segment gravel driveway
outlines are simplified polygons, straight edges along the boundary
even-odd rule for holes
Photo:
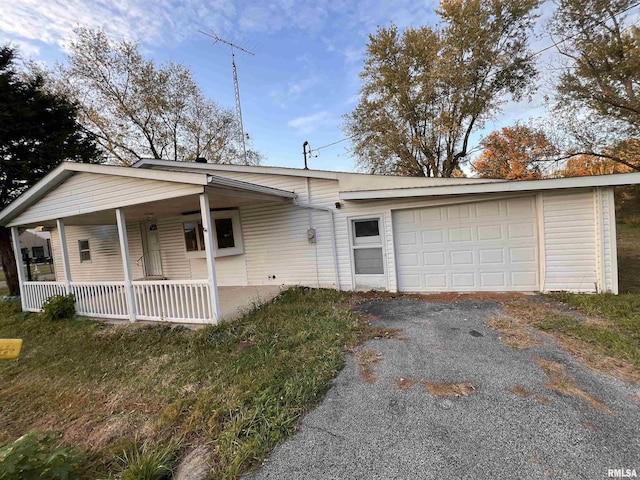
[[[261,470],[249,477],[257,479],[518,479],[522,478],[593,479],[609,478],[609,469],[635,469],[640,476],[640,397],[638,388],[588,370],[546,337],[541,345],[523,351],[504,346],[495,332],[484,325],[484,321],[496,313],[499,305],[489,302],[430,303],[402,299],[361,304],[360,311],[379,317],[374,324],[402,330],[403,340],[371,340],[359,348],[379,353],[380,360],[372,364],[370,375],[363,375],[355,358],[350,356],[322,404],[301,421],[299,434],[276,449]],[[594,408],[583,397],[558,393],[543,386],[549,379],[539,365],[540,359],[552,361],[565,366],[567,372],[584,392],[599,400],[604,408]],[[437,397],[425,388],[423,382],[464,384],[469,395]]]

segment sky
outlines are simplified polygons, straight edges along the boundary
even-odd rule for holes
[[[18,48],[22,58],[31,58],[50,66],[65,60],[64,46],[72,36],[75,26],[102,27],[114,40],[125,38],[139,41],[144,53],[159,63],[170,61],[186,64],[207,96],[225,107],[235,109],[235,102],[230,48],[214,41],[199,31],[211,32],[256,54],[236,53],[236,59],[245,132],[249,134],[254,148],[264,155],[263,165],[303,167],[302,143],[307,140],[315,151],[308,161],[310,168],[355,172],[356,166],[342,128],[344,116],[356,107],[360,86],[359,72],[362,68],[368,35],[375,32],[377,27],[394,23],[401,28],[437,24],[437,1],[399,0],[384,2],[376,0],[162,0],[0,0],[0,44],[10,43]],[[482,136],[498,128],[546,114],[544,97],[550,90],[542,88],[530,101],[507,103],[499,114],[474,136],[476,145]],[[532,38],[534,51],[550,44],[547,38]],[[542,67],[549,62],[550,51],[539,58]],[[549,12],[545,3],[541,13],[544,21]],[[334,146],[320,148],[338,141]]]

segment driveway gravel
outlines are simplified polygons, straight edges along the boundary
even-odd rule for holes
[[[372,340],[358,348],[379,352],[381,359],[372,365],[373,379],[359,375],[357,362],[351,355],[321,405],[302,420],[298,434],[277,448],[261,469],[247,477],[254,479],[477,479],[517,478],[592,479],[610,478],[609,469],[635,469],[640,476],[640,396],[638,388],[587,369],[558,347],[552,339],[541,336],[542,344],[526,350],[517,350],[504,345],[493,330],[483,323],[499,311],[498,303],[465,301],[447,303],[430,303],[407,299],[369,302],[359,306],[361,312],[370,314],[376,325],[402,330],[403,340]],[[543,386],[548,379],[535,359],[551,360],[562,364],[581,389],[600,400],[612,413],[605,413],[590,406],[581,398],[551,391]],[[423,385],[423,381],[453,383],[470,382],[474,387],[469,396],[435,398]],[[530,396],[522,396],[511,392],[516,387]]]

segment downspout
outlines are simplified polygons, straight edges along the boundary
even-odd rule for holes
[[[294,200],[294,205],[300,208],[305,208],[309,209],[314,210],[324,211],[329,213],[330,224],[332,240],[332,250],[336,287],[339,292],[341,290],[339,273],[338,266],[337,248],[335,231],[334,212],[331,208],[325,207],[316,206],[307,204],[302,204]]]

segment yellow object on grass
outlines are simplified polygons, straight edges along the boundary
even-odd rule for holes
[[[23,340],[21,339],[0,339],[0,360],[16,359],[19,355],[22,346]]]

